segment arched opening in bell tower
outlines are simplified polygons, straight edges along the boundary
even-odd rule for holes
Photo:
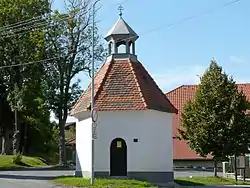
[[[123,40],[122,42],[117,43],[118,54],[124,54],[128,53],[126,52],[127,50],[126,51],[127,47],[126,44]]]

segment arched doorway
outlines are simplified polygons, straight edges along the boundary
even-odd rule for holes
[[[120,138],[116,138],[111,142],[110,151],[110,176],[127,176],[127,146],[125,140],[124,140]]]

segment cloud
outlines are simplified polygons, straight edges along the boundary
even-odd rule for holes
[[[230,62],[235,63],[243,63],[247,61],[246,59],[248,59],[246,57],[242,56],[230,56],[229,59]]]
[[[199,83],[199,78],[204,72],[207,67],[199,65],[196,65],[192,66],[184,66],[176,68],[172,68],[163,72],[159,73],[153,74],[152,75],[154,79],[160,88],[165,92],[169,91],[181,85],[188,84],[195,84]]]

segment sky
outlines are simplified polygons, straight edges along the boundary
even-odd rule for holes
[[[224,71],[234,78],[239,83],[245,83],[250,82],[250,76],[249,72],[250,68],[250,27],[249,23],[250,13],[249,9],[250,5],[250,0],[236,0],[236,3],[228,4],[234,0],[171,0],[156,0],[152,1],[146,0],[102,0],[98,5],[103,7],[99,11],[96,17],[98,21],[99,32],[103,37],[114,24],[118,18],[118,13],[117,9],[120,4],[124,6],[123,16],[124,20],[136,31],[139,37],[136,43],[136,52],[139,60],[149,72],[161,89],[165,93],[183,84],[196,84],[199,80],[198,76],[202,74],[209,65],[210,61],[215,58],[218,64],[223,67]],[[91,81],[85,74],[79,74],[82,80],[81,84],[84,90]],[[62,10],[64,5],[63,0],[55,0],[54,8]]]

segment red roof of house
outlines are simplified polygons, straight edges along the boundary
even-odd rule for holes
[[[95,102],[95,108],[100,111],[130,110],[142,110],[151,109],[166,112],[173,113],[177,113],[176,109],[170,102],[166,96],[159,88],[152,78],[140,62],[129,59],[125,60],[114,60],[105,63],[97,74],[95,78],[95,92],[94,96]],[[91,84],[79,99],[71,111],[71,115],[74,115],[80,112],[89,110],[91,106]]]
[[[180,121],[181,115],[183,111],[184,104],[190,100],[193,100],[196,91],[197,85],[183,85],[167,93],[166,95],[170,101],[177,109],[179,113],[174,115],[173,118],[173,133],[172,131],[173,137],[174,158],[176,160],[182,160],[201,159],[205,159],[197,155],[195,151],[190,149],[186,141],[182,141],[174,137],[178,136],[178,130],[180,127]],[[248,101],[250,101],[250,84],[237,84],[239,90],[242,90],[244,94],[245,94]],[[206,158],[211,158],[211,155]]]

